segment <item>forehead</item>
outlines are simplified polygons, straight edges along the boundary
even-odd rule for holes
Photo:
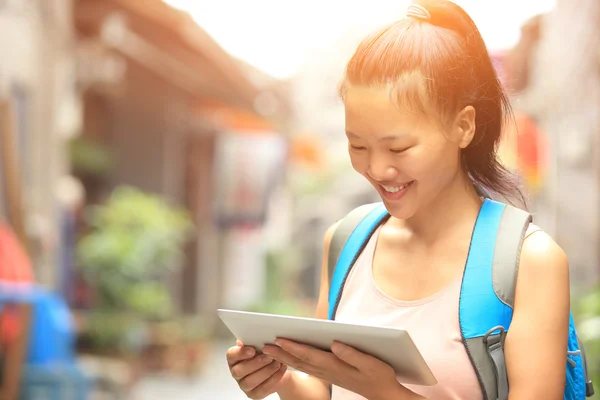
[[[391,99],[389,89],[382,87],[349,86],[344,90],[344,100],[347,117],[358,118],[366,117],[367,114],[374,113],[391,116],[401,113]]]
[[[346,130],[359,135],[366,135],[409,134],[416,131],[429,130],[433,127],[432,121],[422,113],[403,107],[393,100],[390,90],[385,87],[350,86],[345,89],[344,95]]]

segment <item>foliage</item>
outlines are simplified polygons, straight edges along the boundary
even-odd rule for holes
[[[88,175],[103,176],[110,172],[113,166],[114,156],[107,147],[89,139],[86,139],[81,136],[69,142],[69,153],[71,164],[76,171]]]
[[[98,307],[103,310],[127,311],[146,318],[164,318],[170,314],[171,306],[168,291],[163,282],[168,273],[181,257],[181,249],[192,227],[189,217],[185,211],[171,206],[161,198],[130,187],[120,187],[115,190],[105,205],[91,206],[87,215],[91,230],[79,241],[77,250],[80,267],[89,283],[93,286],[97,294]]]

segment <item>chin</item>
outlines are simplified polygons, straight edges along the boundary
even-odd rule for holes
[[[382,198],[382,200],[389,214],[396,219],[407,220],[411,218],[415,215],[417,211],[416,207],[408,202],[392,202]]]

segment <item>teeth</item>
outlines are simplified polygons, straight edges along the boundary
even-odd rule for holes
[[[382,186],[386,191],[391,193],[395,193],[407,187],[410,184],[407,184],[397,187],[386,186],[382,185]]]

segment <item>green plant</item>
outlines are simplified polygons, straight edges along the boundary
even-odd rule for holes
[[[96,141],[84,137],[86,136],[80,136],[69,143],[69,153],[71,164],[75,171],[89,175],[103,176],[109,173],[113,167],[114,159],[113,155],[109,148]]]
[[[177,264],[181,254],[181,249],[192,227],[190,219],[185,210],[171,206],[161,198],[131,187],[118,187],[105,204],[92,207],[86,211],[91,230],[79,241],[77,250],[80,268],[97,293],[97,308],[103,311],[128,312],[150,319],[167,318],[171,313],[171,303],[167,288],[163,282],[166,275]]]

